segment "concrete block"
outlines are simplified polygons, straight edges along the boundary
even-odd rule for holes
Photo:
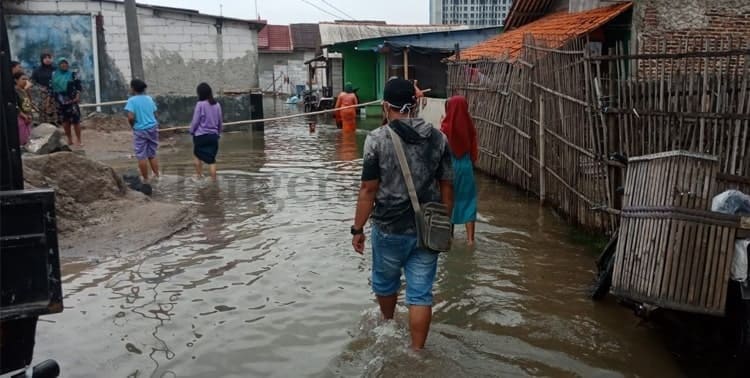
[[[215,42],[216,38],[213,36],[196,34],[192,34],[190,35],[191,39],[191,42],[199,44],[206,44]]]
[[[164,35],[162,41],[168,43],[191,43],[191,37],[188,35],[172,33],[169,33]]]
[[[61,12],[89,12],[88,5],[88,1],[63,1],[61,2],[57,2],[57,10]]]

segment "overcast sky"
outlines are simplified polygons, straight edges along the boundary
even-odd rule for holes
[[[378,20],[385,21],[391,24],[425,24],[429,22],[429,0],[257,0],[257,8],[261,18],[272,24],[282,24],[327,21],[338,19]],[[137,0],[138,3],[193,9],[208,14],[219,14],[220,10],[219,4],[223,5],[222,14],[227,17],[250,19],[255,19],[255,0],[222,0],[218,1],[194,0]]]

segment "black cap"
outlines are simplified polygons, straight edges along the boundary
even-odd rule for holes
[[[414,85],[412,82],[401,78],[392,78],[387,81],[384,88],[383,99],[394,107],[401,108],[407,104],[414,104],[416,101],[416,95]]]

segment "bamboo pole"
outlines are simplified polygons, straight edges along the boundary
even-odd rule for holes
[[[540,169],[539,182],[539,189],[540,203],[543,204],[546,198],[545,177],[545,139],[544,124],[545,126],[544,117],[544,99],[543,95],[539,95],[539,134],[538,138],[539,154],[539,165]]]

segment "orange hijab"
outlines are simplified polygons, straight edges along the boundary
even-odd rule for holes
[[[466,100],[463,96],[454,96],[449,98],[446,104],[446,113],[441,126],[441,130],[447,137],[452,153],[456,158],[460,158],[469,152],[472,162],[476,162],[478,158],[478,149],[476,129],[468,110],[468,104]]]

